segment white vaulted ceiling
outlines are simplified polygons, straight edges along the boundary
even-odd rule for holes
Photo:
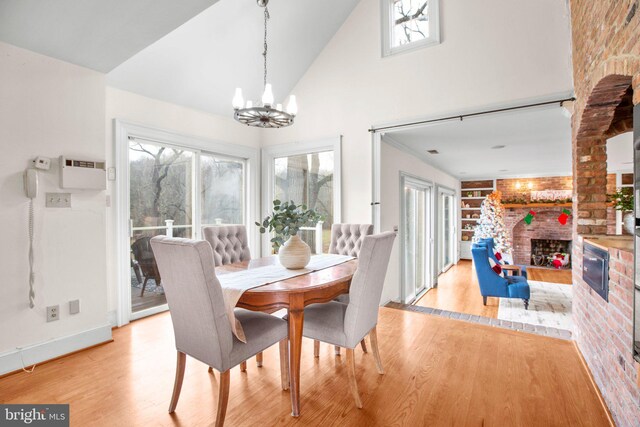
[[[10,44],[101,72],[108,72],[135,54],[215,3],[218,0],[0,0],[0,40]]]
[[[242,87],[245,99],[259,100],[262,92],[263,68],[263,9],[258,7],[255,0],[220,0],[214,5],[182,26],[151,45],[119,66],[108,74],[108,85],[169,102],[224,115],[232,115],[231,101],[235,87]],[[270,0],[269,7],[271,18],[269,22],[268,55],[269,81],[273,86],[276,102],[282,102],[352,11],[358,0]],[[302,109],[304,100],[298,100]]]

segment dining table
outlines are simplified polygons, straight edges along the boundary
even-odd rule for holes
[[[289,344],[289,379],[292,410],[292,416],[296,417],[300,416],[300,366],[304,319],[304,308],[310,304],[330,302],[341,294],[348,293],[352,277],[357,268],[357,260],[353,259],[343,263],[282,280],[269,283],[261,286],[246,290],[239,299],[236,307],[255,311],[272,312],[285,308],[288,312]],[[220,266],[216,267],[216,274],[221,275],[233,272],[279,264],[278,258],[274,255]]]

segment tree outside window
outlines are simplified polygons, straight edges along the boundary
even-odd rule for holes
[[[427,46],[439,43],[439,33],[438,10],[439,0],[381,0],[383,17],[383,56],[389,55],[423,46]]]

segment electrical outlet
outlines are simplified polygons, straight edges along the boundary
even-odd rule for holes
[[[56,306],[48,306],[47,309],[47,322],[50,322],[59,320],[59,305],[54,305]]]
[[[71,300],[73,301],[69,301],[69,310],[70,314],[78,314],[80,311],[80,301],[78,300]]]
[[[46,193],[46,207],[51,208],[71,208],[71,193]]]

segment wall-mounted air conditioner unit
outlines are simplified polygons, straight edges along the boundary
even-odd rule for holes
[[[106,190],[106,170],[104,161],[95,161],[71,159],[60,156],[60,188],[67,189]]]

